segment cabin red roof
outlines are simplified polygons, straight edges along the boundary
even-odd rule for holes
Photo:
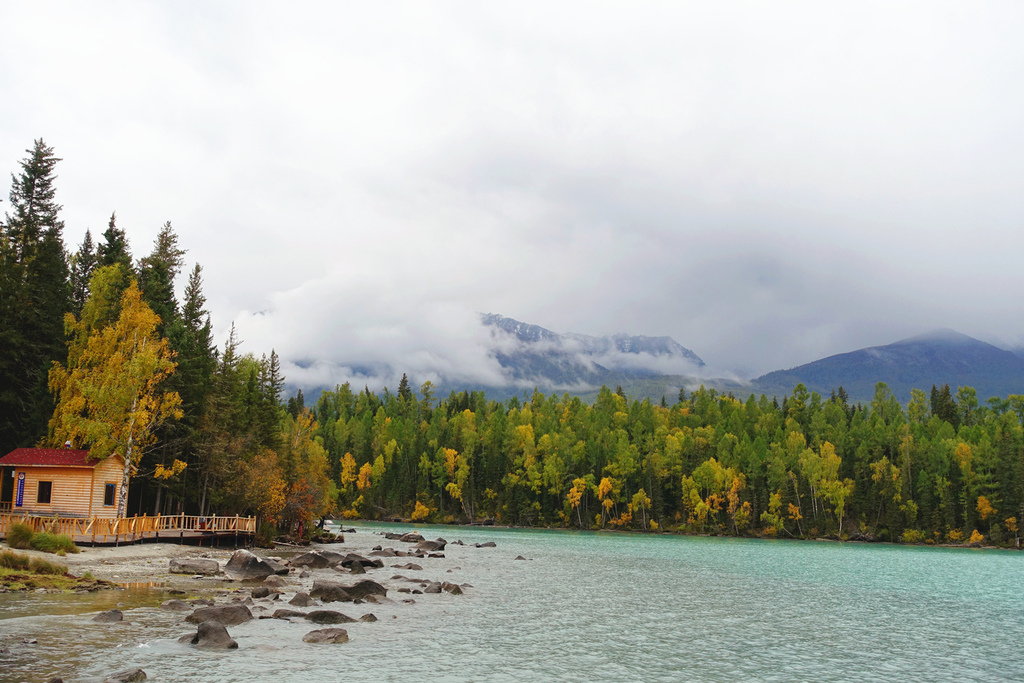
[[[18,448],[0,459],[0,466],[51,466],[74,467],[95,467],[101,460],[89,460],[89,450],[33,448]]]

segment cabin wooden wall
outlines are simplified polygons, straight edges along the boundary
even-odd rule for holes
[[[12,501],[12,511],[32,514],[83,517],[114,518],[117,511],[117,501],[123,469],[122,461],[116,457],[110,457],[99,462],[95,467],[66,467],[16,466],[14,493]],[[39,481],[52,481],[51,499],[49,504],[36,502]],[[25,472],[24,500],[22,507],[13,507],[17,497],[17,476]],[[113,506],[104,506],[104,488],[107,483],[115,483],[115,497]]]

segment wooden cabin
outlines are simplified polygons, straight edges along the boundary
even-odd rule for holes
[[[123,459],[116,455],[98,460],[89,458],[89,451],[69,449],[19,448],[0,458],[0,474],[2,478],[0,489],[0,513],[5,513],[69,517],[116,518],[119,490],[123,474]]]

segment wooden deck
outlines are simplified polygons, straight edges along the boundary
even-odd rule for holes
[[[156,541],[185,543],[205,545],[218,545],[232,541],[246,543],[256,532],[256,517],[241,517],[173,515],[169,516],[114,518],[84,518],[13,514],[0,514],[0,537],[5,539],[8,531],[13,524],[24,523],[37,532],[42,531],[70,536],[77,545],[114,545]]]

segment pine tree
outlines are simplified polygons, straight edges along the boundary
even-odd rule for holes
[[[95,250],[90,231],[87,229],[84,239],[78,250],[70,259],[70,282],[72,305],[72,313],[79,315],[89,294],[89,282],[95,269],[97,260]]]
[[[145,301],[161,318],[161,333],[178,317],[178,308],[174,293],[176,277],[182,268],[185,251],[178,247],[178,239],[169,221],[162,226],[158,235],[152,252],[138,263],[139,283]]]
[[[41,138],[27,152],[29,156],[21,162],[21,173],[13,176],[10,197],[12,213],[7,214],[0,241],[0,312],[3,322],[0,326],[0,451],[5,452],[19,445],[29,445],[44,435],[54,405],[47,389],[47,373],[51,363],[64,358],[63,316],[71,307],[67,258],[62,237],[63,223],[59,218],[61,207],[55,200],[55,167],[59,160]]]

